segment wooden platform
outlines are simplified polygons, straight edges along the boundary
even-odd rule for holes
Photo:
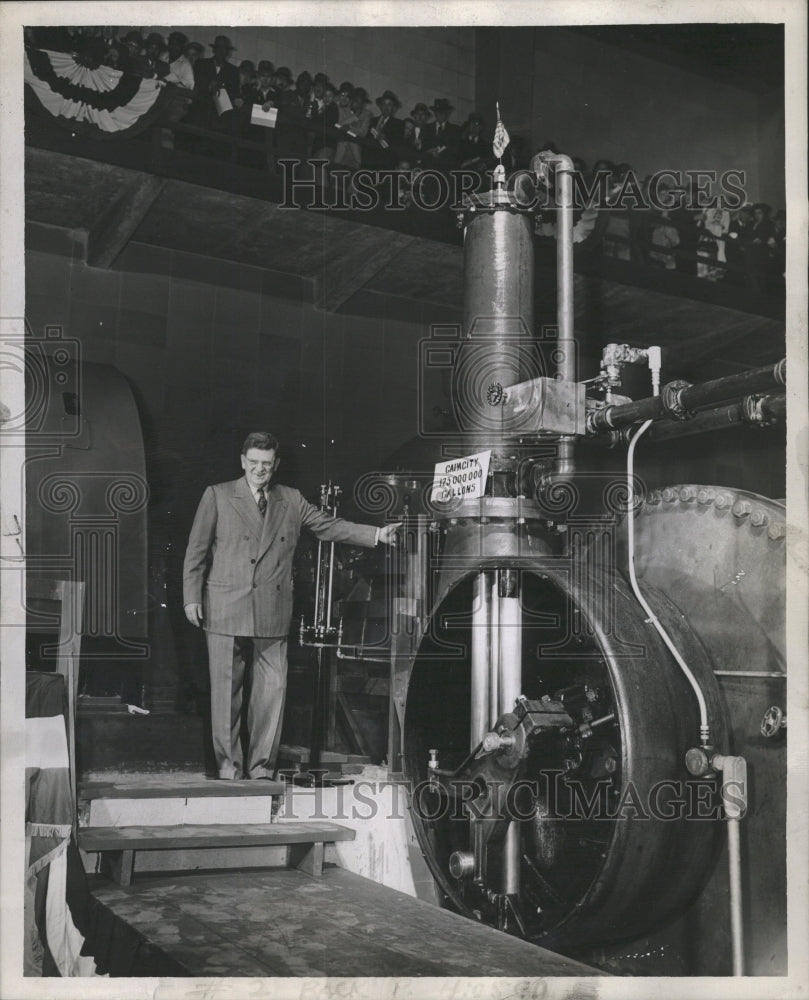
[[[106,884],[94,886],[97,936],[89,942],[100,970],[114,976],[297,977],[593,976],[602,972],[330,865],[317,880],[296,870],[277,869],[239,873],[199,873],[157,878],[141,877],[127,888]]]

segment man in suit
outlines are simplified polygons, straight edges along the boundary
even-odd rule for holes
[[[369,147],[363,150],[363,166],[375,170],[390,169],[395,168],[399,157],[399,148],[402,142],[404,129],[402,121],[394,116],[402,104],[392,91],[387,90],[375,101],[381,112],[377,117],[371,119],[367,136],[375,141],[376,148]]]
[[[220,113],[215,102],[220,92],[227,94],[233,109],[240,108],[243,102],[240,91],[240,78],[238,68],[228,60],[230,55],[235,49],[226,35],[218,35],[212,44],[213,54],[211,58],[197,60],[194,66],[195,85],[192,110],[196,121],[202,126],[227,131],[233,129],[234,119],[233,110]]]
[[[437,98],[432,108],[435,118],[435,123],[425,125],[424,131],[422,163],[426,167],[431,167],[446,172],[457,166],[457,149],[460,138],[460,131],[458,126],[449,122],[449,117],[454,108],[447,98]]]
[[[380,541],[393,545],[398,524],[377,528],[330,517],[306,501],[296,489],[270,483],[279,461],[277,438],[266,432],[252,432],[244,442],[241,458],[243,478],[207,487],[201,499],[190,534],[184,562],[184,611],[191,624],[205,628],[209,657],[213,743],[219,778],[271,778],[275,770],[286,688],[287,640],[292,611],[292,560],[301,527],[306,527],[323,540],[373,547]],[[247,712],[249,750],[244,767],[240,743],[243,686],[246,664],[252,660],[251,692]]]

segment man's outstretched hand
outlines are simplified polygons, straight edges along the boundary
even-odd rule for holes
[[[394,546],[397,544],[396,532],[402,527],[402,522],[388,525],[381,527],[379,533],[379,541],[387,545]]]
[[[187,618],[191,624],[197,627],[201,625],[203,618],[203,612],[202,605],[197,603],[191,603],[184,606],[184,610]]]

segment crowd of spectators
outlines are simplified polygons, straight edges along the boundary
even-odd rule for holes
[[[630,163],[598,159],[590,169],[583,159],[573,157],[574,166],[593,188],[594,177],[607,173],[607,212],[585,209],[576,213],[574,241],[585,243],[595,235],[599,254],[652,268],[689,274],[713,282],[723,281],[758,292],[782,291],[786,260],[786,212],[762,202],[731,207],[720,197],[704,208],[696,191],[666,180],[656,185],[654,198],[650,193],[653,174],[638,181],[638,205],[632,195],[627,199],[627,176],[638,177]],[[539,236],[554,236],[555,227],[552,216],[540,217],[536,226]],[[553,142],[545,142],[542,148],[555,149]]]
[[[394,170],[398,177],[398,190],[406,205],[418,174],[427,169],[447,174],[459,169],[478,173],[480,187],[488,187],[495,163],[491,133],[483,116],[473,111],[460,126],[451,120],[455,109],[446,97],[418,103],[404,116],[401,102],[390,88],[372,100],[366,90],[348,80],[334,83],[325,72],[294,72],[267,59],[233,61],[234,45],[222,34],[206,47],[175,30],[164,36],[131,30],[119,37],[115,28],[26,29],[26,44],[75,52],[84,65],[103,65],[160,82],[168,89],[161,122],[165,141],[213,156],[235,157],[241,165],[277,172],[279,160],[322,161],[320,181],[328,186],[331,171]],[[664,270],[676,270],[708,280],[734,282],[762,292],[781,287],[785,266],[786,213],[759,202],[732,209],[723,204],[695,209],[687,191],[670,184],[666,190],[674,207],[655,210],[645,203],[621,210],[609,200],[616,199],[632,166],[600,158],[590,166],[574,156],[574,167],[588,180],[605,171],[609,177],[607,207],[577,210],[574,239],[606,256]],[[527,151],[514,136],[503,158],[508,169],[527,166]],[[552,215],[538,217],[537,235],[552,239],[555,227]],[[259,121],[271,112],[272,128]],[[639,184],[645,197],[649,176]],[[555,149],[548,141],[541,148]]]

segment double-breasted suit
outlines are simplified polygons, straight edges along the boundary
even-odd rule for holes
[[[237,777],[243,772],[253,777],[271,776],[275,768],[286,686],[286,646],[292,611],[292,559],[302,526],[324,540],[373,547],[377,539],[377,528],[331,517],[307,502],[298,490],[275,483],[266,489],[267,509],[262,518],[255,496],[244,478],[207,487],[201,499],[189,537],[184,564],[184,605],[201,604],[208,646],[211,683],[212,735],[220,777]],[[248,709],[249,751],[246,769],[242,767],[239,733],[244,669],[252,653],[252,686]]]

